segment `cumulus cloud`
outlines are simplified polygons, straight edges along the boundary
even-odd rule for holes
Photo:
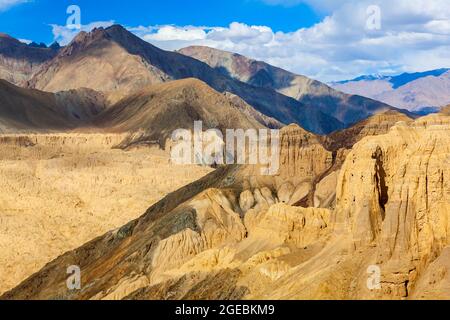
[[[165,49],[174,50],[191,45],[203,45],[238,53],[273,64],[291,71],[324,81],[331,81],[351,78],[362,74],[411,72],[450,66],[450,0],[395,0],[376,0],[380,10],[380,28],[368,28],[368,20],[374,12],[367,9],[375,2],[371,0],[352,1],[348,0],[261,0],[273,5],[294,5],[300,3],[305,3],[325,13],[325,18],[311,27],[297,30],[293,32],[281,32],[266,26],[248,25],[244,23],[235,22],[226,27],[208,26],[179,26],[171,25],[128,27],[131,31],[145,40]],[[74,34],[54,27],[54,34],[64,38],[66,43]]]
[[[26,2],[28,2],[28,0],[0,0],[0,11],[3,11],[8,9],[16,5]]]
[[[80,31],[90,32],[92,29],[102,27],[108,27],[114,24],[114,21],[100,21],[96,22],[90,23],[86,25],[82,25],[78,28],[71,27],[64,25],[64,26],[53,24],[51,25],[54,38],[54,40],[59,42],[62,45],[67,45]]]
[[[419,71],[430,68],[450,66],[450,60],[445,54],[450,45],[450,2],[443,0],[398,0],[394,6],[391,1],[383,0],[378,1],[381,15],[381,28],[377,30],[367,29],[368,11],[371,1],[327,0],[318,2],[310,0],[264,0],[272,5],[294,5],[301,2],[309,4],[319,10],[329,11],[325,18],[314,26],[288,33],[275,31],[266,26],[253,26],[242,23],[235,22],[226,27],[182,26],[155,26],[134,28],[130,29],[144,39],[168,50],[174,50],[190,45],[204,45],[239,53],[274,64],[281,67],[325,81],[348,78],[365,73]],[[427,60],[415,61],[416,56],[427,57]]]
[[[256,49],[266,46],[274,39],[275,34],[271,28],[264,26],[250,26],[242,23],[234,22],[227,27],[183,26],[184,27],[170,25],[164,26],[157,26],[130,28],[128,29],[145,40],[163,48],[169,50],[175,50],[191,44],[206,45],[232,50],[239,47],[246,48],[252,47]]]

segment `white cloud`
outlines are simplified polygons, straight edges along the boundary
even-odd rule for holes
[[[28,2],[28,0],[0,0],[0,11],[3,11],[8,9],[16,5],[26,2]]]
[[[131,27],[129,30],[155,45],[168,50],[174,50],[191,45],[204,45],[241,54],[273,64],[291,71],[325,81],[351,78],[363,74],[389,71],[393,73],[421,71],[441,67],[450,67],[450,0],[362,0],[358,1],[346,0],[261,0],[274,5],[293,5],[303,2],[325,13],[325,18],[314,26],[300,29],[294,32],[281,32],[266,26],[254,26],[235,22],[226,27],[208,26],[176,26],[172,25]],[[375,2],[379,5],[381,12],[381,30],[367,30],[367,8]],[[63,39],[62,44],[66,43],[74,36],[74,32],[67,31],[64,27],[54,26],[54,35]],[[84,31],[91,28],[94,24],[83,27]]]
[[[67,45],[80,31],[90,32],[92,29],[102,27],[108,27],[114,24],[114,21],[100,21],[96,22],[90,23],[86,25],[81,25],[81,28],[71,28],[67,26],[56,25],[54,24],[51,25],[54,38],[54,40],[59,42],[62,45]]]
[[[203,29],[194,27],[187,27],[181,28],[173,26],[163,26],[158,29],[157,28],[155,33],[149,33],[144,35],[144,38],[149,41],[174,41],[178,40],[183,41],[194,41],[204,39],[206,35],[206,33]],[[147,29],[143,28],[142,30],[145,34]]]
[[[233,23],[226,28],[214,27],[184,27],[170,26],[170,32],[166,31],[167,26],[140,28],[135,33],[158,46],[171,50],[190,45],[205,45],[239,53],[274,64],[292,71],[326,81],[348,78],[367,73],[376,73],[382,70],[389,70],[394,73],[408,71],[418,71],[440,67],[450,67],[450,56],[443,54],[450,49],[450,0],[364,0],[360,1],[342,0],[261,0],[272,5],[293,5],[304,2],[315,9],[326,13],[326,17],[314,26],[288,33],[275,31],[266,26],[252,26],[241,23]],[[367,30],[367,8],[375,2],[381,9],[381,30]],[[416,57],[426,57],[426,60],[414,61]]]

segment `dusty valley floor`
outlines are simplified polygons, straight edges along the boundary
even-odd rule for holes
[[[4,292],[12,288],[60,255],[81,245],[140,216],[149,207],[164,196],[197,179],[208,173],[211,169],[194,166],[175,166],[170,163],[168,154],[158,149],[143,148],[126,151],[111,149],[124,138],[120,135],[86,134],[58,134],[56,135],[0,135],[0,240],[0,292]]]

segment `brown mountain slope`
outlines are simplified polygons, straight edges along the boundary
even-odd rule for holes
[[[258,111],[285,124],[298,123],[308,130],[319,133],[327,133],[342,128],[342,123],[336,119],[320,111],[312,104],[306,105],[269,89],[252,86],[225,76],[205,63],[179,53],[164,51],[142,40],[118,25],[105,29],[96,29],[89,33],[81,33],[51,61],[45,64],[42,68],[29,82],[30,87],[52,92],[85,87],[106,93],[111,102],[115,102],[128,95],[140,90],[144,86],[178,79],[193,78],[200,79],[219,92],[229,92],[237,95]]]
[[[241,55],[208,47],[200,46],[191,46],[179,50],[179,52],[185,55],[190,56],[204,62],[225,74],[244,82],[257,86],[276,89],[281,91],[286,95],[299,99],[303,96],[309,94],[320,94],[326,86],[319,82],[300,75],[295,75],[279,68],[270,65],[264,62],[253,60]]]
[[[358,142],[367,136],[373,136],[387,133],[390,129],[392,127],[399,122],[411,122],[413,119],[402,113],[395,111],[388,111],[373,116],[356,124],[350,128],[335,132],[323,138],[323,142],[328,150],[336,151],[342,148],[350,149]]]
[[[158,143],[163,147],[176,129],[187,129],[192,130],[194,126],[194,121],[203,121],[203,130],[212,129],[218,129],[224,133],[228,129],[235,129],[266,128],[251,116],[247,115],[224,95],[219,93],[200,80],[189,78],[150,86],[145,89],[122,100],[99,115],[93,124],[108,131],[119,132],[131,132],[130,140],[124,142],[126,146],[138,143]]]
[[[245,167],[222,168],[208,176],[170,195],[152,207],[140,218],[60,257],[13,290],[3,295],[2,299],[298,299],[355,299],[374,298],[401,299],[405,298],[450,297],[447,256],[450,244],[450,162],[450,116],[434,115],[394,126],[387,134],[365,138],[352,150],[344,164],[337,183],[337,204],[335,210],[294,207],[281,202],[276,189],[262,186],[253,175],[253,181],[246,180]],[[82,277],[82,290],[67,290],[67,266],[80,265]],[[300,178],[302,170],[320,173],[328,166],[318,166],[317,158],[311,157],[310,167],[305,167],[304,157],[300,157],[295,176]],[[370,280],[368,270],[379,270],[381,287],[369,287]],[[285,134],[297,136],[298,129],[290,126]],[[294,140],[300,153],[305,138]]]
[[[23,83],[33,75],[43,63],[53,58],[58,53],[58,49],[33,47],[19,41],[5,34],[0,34],[0,79],[4,79],[12,83],[17,84]]]
[[[253,118],[266,127],[275,129],[284,127],[285,125],[280,122],[274,118],[269,117],[258,111],[251,106],[243,100],[238,96],[228,92],[225,92],[225,96],[239,109],[245,114]]]
[[[90,120],[104,108],[104,102],[102,96],[97,93],[87,89],[74,90],[66,92],[61,92],[56,94],[21,88],[0,79],[0,132],[13,133],[20,131],[41,131],[68,130],[84,124]]]
[[[273,89],[284,95],[291,97],[307,105],[311,105],[325,113],[334,117],[346,125],[353,124],[373,114],[389,110],[393,108],[383,103],[371,99],[358,96],[347,95],[332,88],[318,81],[307,78],[270,65],[264,62],[250,59],[241,55],[207,47],[197,46],[193,46],[179,50],[180,53],[190,56],[206,63],[223,74],[230,76],[241,81],[252,85],[269,89]]]

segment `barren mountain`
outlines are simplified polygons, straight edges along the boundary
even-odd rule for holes
[[[383,103],[369,99],[356,96],[351,96],[335,90],[328,86],[318,81],[310,79],[270,65],[264,62],[250,59],[241,55],[207,47],[197,46],[193,46],[179,50],[180,53],[190,56],[206,63],[223,74],[254,86],[275,90],[282,94],[293,98],[301,102],[306,105],[311,105],[326,114],[334,117],[346,125],[349,125],[364,119],[371,115],[391,109],[391,107]]]
[[[336,119],[322,112],[311,103],[307,105],[269,89],[252,86],[226,76],[204,63],[176,52],[170,52],[162,50],[142,40],[121,27],[116,25],[106,29],[98,28],[89,33],[81,33],[52,60],[45,64],[40,70],[29,82],[30,87],[54,92],[84,87],[105,93],[111,102],[116,102],[130,94],[134,93],[147,85],[188,78],[195,78],[200,79],[219,92],[230,92],[240,97],[257,110],[267,116],[272,117],[285,124],[298,123],[308,130],[319,133],[327,133],[342,128],[343,124]]]
[[[353,80],[338,82],[332,85],[334,88],[352,94],[357,94],[379,100],[396,107],[420,113],[425,112],[436,111],[441,107],[450,103],[450,69],[439,69],[426,72],[409,74],[407,73],[393,77],[382,76],[376,77],[361,77]]]
[[[58,52],[58,48],[37,47],[28,45],[5,34],[0,33],[0,79],[4,79],[15,84],[20,84],[30,79],[31,77],[43,63],[53,58]]]
[[[258,122],[266,127],[275,129],[284,127],[284,124],[277,120],[271,117],[269,117],[258,111],[251,106],[243,100],[238,96],[228,92],[225,92],[225,96],[239,109],[245,114],[256,120]]]
[[[117,25],[81,33],[63,49],[28,46],[6,36],[0,36],[0,75],[9,73],[10,81],[28,80],[25,89],[0,79],[0,293],[10,289],[0,299],[90,299],[94,300],[125,299],[407,299],[450,298],[450,106],[437,113],[413,120],[408,113],[360,96],[343,94],[321,83],[239,55],[203,47],[190,47],[174,53],[158,49]],[[193,129],[194,121],[202,121],[204,130],[281,128],[277,158],[270,154],[278,169],[274,175],[263,175],[264,164],[221,166],[216,169],[191,165],[175,165],[167,152],[173,147],[172,134],[176,129]],[[71,265],[81,267],[81,290],[68,290],[68,269]],[[414,76],[395,80],[394,89],[405,89],[429,78]],[[374,78],[357,81],[382,81]]]
[[[0,79],[0,132],[35,131],[57,131],[73,129],[87,122],[100,112],[104,108],[105,104],[103,97],[97,93],[87,89],[72,90],[67,92],[61,92],[56,94],[21,88]]]
[[[264,128],[265,126],[254,119],[251,115],[247,115],[223,94],[219,93],[200,80],[190,78],[149,86],[141,91],[122,100],[99,115],[95,121],[94,125],[109,131],[134,133],[125,143],[129,145],[140,143],[156,143],[164,147],[167,139],[170,139],[173,132],[178,129],[186,129],[193,130],[194,121],[203,121],[203,130],[212,129],[218,129],[225,134],[226,129],[237,129]]]

